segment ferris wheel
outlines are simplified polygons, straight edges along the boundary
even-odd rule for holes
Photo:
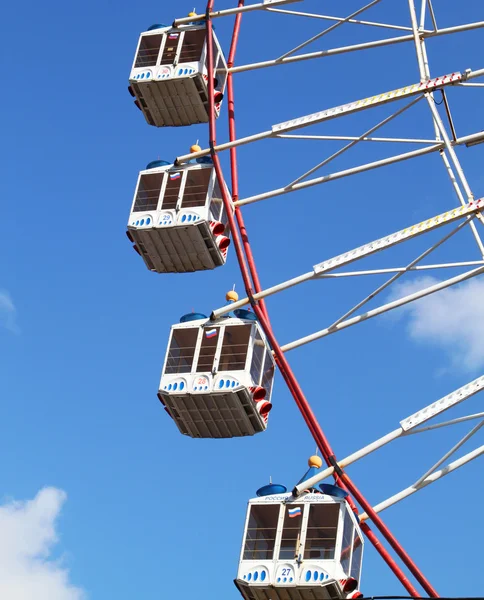
[[[344,442],[345,454],[337,457],[318,420],[325,412],[322,397],[335,368],[349,379],[360,362],[373,389],[359,391],[360,397],[374,393],[391,368],[394,388],[405,387],[416,366],[400,349],[409,320],[413,339],[430,332],[441,346],[454,344],[474,370],[480,365],[473,349],[463,350],[451,335],[474,317],[472,301],[456,325],[454,316],[472,294],[449,295],[449,290],[466,290],[484,274],[484,198],[479,198],[479,155],[484,136],[476,120],[484,64],[476,50],[482,44],[482,9],[471,1],[452,11],[429,0],[367,1],[266,0],[250,4],[241,0],[223,8],[209,0],[206,12],[176,19],[172,25],[156,24],[140,35],[128,88],[147,123],[153,127],[193,127],[195,142],[189,153],[149,163],[139,175],[128,224],[128,237],[149,271],[160,274],[229,269],[231,262],[239,268],[245,293],[227,292],[227,304],[185,314],[172,328],[158,392],[159,402],[182,434],[195,438],[249,437],[267,430],[271,409],[279,410],[273,376],[279,371],[317,445],[325,468],[313,457],[306,475],[292,486],[266,485],[249,505],[236,586],[245,600],[320,600],[358,597],[363,538],[378,552],[410,595],[440,596],[379,514],[483,455],[484,445],[472,445],[484,424],[484,412],[460,413],[484,387],[484,376],[471,377],[464,383],[428,397],[415,385],[411,401],[398,404],[399,419],[382,428],[385,406],[381,405],[380,434],[357,449]],[[426,439],[438,430],[448,432],[448,448],[436,457],[430,437],[418,479],[375,504],[369,502],[347,468],[380,450],[384,454],[398,438]],[[291,365],[292,351],[311,344],[312,367],[299,379]],[[310,534],[335,529],[332,539],[316,543]],[[460,437],[453,432],[467,422],[468,428]],[[392,313],[408,323],[396,327]],[[356,409],[350,402],[341,410],[349,414]],[[299,291],[311,282],[311,295]]]

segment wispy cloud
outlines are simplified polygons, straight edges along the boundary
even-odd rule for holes
[[[11,600],[81,600],[85,598],[84,592],[69,582],[69,573],[62,561],[53,559],[51,555],[52,549],[58,541],[56,530],[56,521],[66,497],[64,491],[54,488],[44,488],[32,500],[24,502],[11,501],[0,506],[0,598]]]
[[[10,331],[14,333],[19,333],[19,329],[16,322],[16,308],[10,295],[6,290],[0,290],[0,325],[1,325]]]
[[[475,278],[454,287],[448,288],[409,304],[398,310],[399,314],[408,316],[407,326],[409,335],[416,341],[440,347],[450,356],[453,366],[465,371],[484,366],[484,278]],[[413,281],[397,285],[391,299],[400,298],[434,284],[439,281],[431,277],[422,277]]]

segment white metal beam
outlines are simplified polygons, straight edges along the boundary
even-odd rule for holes
[[[445,463],[448,458],[456,452],[473,436],[484,426],[484,420],[483,420],[475,426],[457,443],[436,463],[422,476],[413,484],[413,487],[417,488],[433,473],[443,464]]]
[[[318,275],[371,255],[384,249],[392,247],[402,242],[416,237],[462,218],[473,215],[484,210],[484,197],[463,206],[455,208],[386,236],[363,245],[357,248],[336,256],[317,264],[313,268],[314,274]]]
[[[287,188],[291,188],[298,183],[328,164],[336,158],[340,156],[356,145],[367,136],[376,131],[396,118],[420,101],[423,96],[419,96],[413,99],[407,104],[396,111],[366,131],[360,136],[335,152],[330,156],[303,174],[286,186]]]
[[[438,415],[459,404],[478,393],[484,388],[484,375],[480,377],[447,395],[400,422],[400,427],[355,452],[338,462],[339,467],[342,469],[348,466],[391,442],[396,439],[414,432],[423,432],[414,429],[420,424],[432,419]],[[305,489],[313,487],[323,480],[332,475],[334,471],[334,467],[329,467],[294,488],[293,494],[297,496]],[[460,422],[465,417],[448,422],[449,425]],[[441,427],[446,424],[440,424]]]
[[[411,31],[411,28],[407,26],[397,25],[370,21],[355,19],[346,19],[341,17],[297,11],[291,10],[272,8],[268,8],[266,12],[271,12],[283,14],[287,14],[293,16],[298,16],[333,21],[344,21],[351,24],[356,24],[404,31]]]
[[[230,72],[235,73],[242,72],[275,66],[293,63],[301,61],[337,55],[365,49],[375,48],[395,44],[413,41],[413,34],[401,36],[352,45],[288,57],[282,60],[275,59],[243,65],[236,66],[229,69]],[[472,23],[440,29],[429,32],[422,32],[423,38],[430,38],[467,31],[484,27],[484,21]]]
[[[211,12],[209,15],[211,19],[227,16],[258,10],[266,10],[270,7],[284,5],[302,1],[303,0],[264,0],[261,2],[244,6],[220,10]],[[179,18],[174,21],[174,26],[185,25],[198,21],[205,20],[207,15],[204,13],[202,14],[198,14],[188,17]]]
[[[286,352],[302,346],[357,324],[405,305],[409,303],[477,276],[484,273],[484,266],[482,266],[441,282],[414,293],[388,303],[346,320],[340,323],[333,328],[326,328],[281,346],[281,351]]]
[[[484,376],[481,376],[447,395],[435,402],[411,415],[400,422],[402,430],[407,433],[445,411],[461,403],[484,389]]]
[[[445,467],[431,474],[417,487],[411,486],[405,489],[384,501],[373,507],[373,510],[378,513],[395,504],[441,478],[445,476],[484,454],[484,445],[479,447],[460,458],[450,463]],[[359,515],[360,521],[368,520],[368,516],[365,512]]]
[[[398,244],[445,225],[480,212],[484,210],[484,197],[464,206],[458,207],[396,232],[326,260],[314,266],[312,271],[266,289],[252,296],[254,300],[259,300],[314,278],[324,275],[333,270],[352,263],[362,258]],[[249,303],[249,299],[246,297],[236,302],[212,311],[212,318],[215,319]],[[476,264],[482,264],[481,260]]]
[[[282,55],[278,60],[282,60],[293,54],[299,50],[303,48],[339,27],[345,23],[349,21],[358,15],[364,12],[376,4],[377,4],[382,0],[372,0],[369,4],[357,10],[344,19],[339,20],[335,23],[323,31],[319,33]]]

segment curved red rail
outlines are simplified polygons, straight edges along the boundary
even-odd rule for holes
[[[335,455],[279,345],[270,324],[269,317],[264,301],[252,302],[253,309],[273,349],[277,365],[327,465],[336,467],[334,475],[337,484],[349,492],[348,501],[353,510],[358,513],[353,497],[363,509],[380,532],[428,595],[435,598],[440,597],[436,591],[378,515],[348,475],[338,467]],[[207,55],[209,106],[209,138],[213,162],[222,193],[237,258],[247,296],[252,299],[254,293],[261,291],[261,286],[241,210],[238,206],[232,214],[231,201],[238,200],[238,184],[237,151],[235,147],[230,149],[231,167],[232,199],[227,195],[220,161],[214,149],[216,145],[216,124],[214,104],[213,49],[212,43],[213,29],[210,14],[213,10],[215,0],[208,0],[206,12],[207,38]],[[419,593],[388,551],[384,548],[370,527],[366,522],[361,525],[362,530],[408,592],[414,597],[420,597]],[[229,128],[230,142],[236,139],[235,105],[233,83],[233,76],[229,72],[227,82],[227,97],[229,117]],[[229,67],[233,66],[241,23],[242,13],[236,14],[231,46],[227,62]],[[239,0],[238,7],[244,6],[244,0]]]

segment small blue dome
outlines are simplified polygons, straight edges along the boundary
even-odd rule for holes
[[[331,484],[320,484],[319,488],[322,492],[324,494],[335,497],[341,498],[345,498],[349,495],[346,491],[339,487]]]
[[[287,492],[287,488],[285,486],[278,484],[268,484],[258,489],[256,493],[258,497],[274,495],[279,494],[283,494]]]
[[[162,24],[152,24],[147,30],[147,31],[151,31],[157,29],[164,28],[168,27],[168,25]]]
[[[184,323],[196,320],[207,319],[208,317],[204,314],[200,313],[196,313],[192,312],[194,313],[190,313],[183,315],[180,319],[180,323]]]
[[[159,167],[166,166],[170,166],[171,164],[170,162],[163,160],[156,160],[151,162],[146,166],[146,170],[153,169]]]
[[[252,312],[248,310],[244,309],[237,309],[233,311],[236,317],[242,319],[251,320],[256,321],[257,319],[256,315]]]

